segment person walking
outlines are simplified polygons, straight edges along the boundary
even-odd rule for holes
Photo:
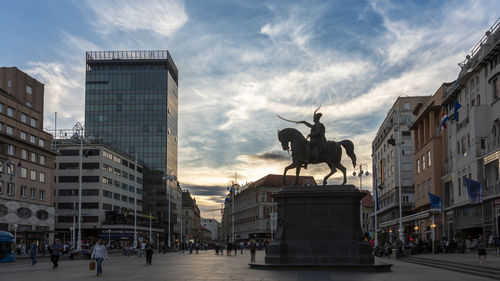
[[[153,249],[150,243],[147,243],[145,250],[146,262],[147,265],[151,265],[153,252]]]
[[[252,240],[250,243],[250,247],[249,245],[251,256],[251,263],[255,263],[256,250],[256,246],[255,241]]]
[[[33,240],[30,246],[29,251],[30,257],[32,261],[32,265],[36,264],[37,261],[36,260],[37,246],[35,242]]]
[[[486,263],[487,251],[486,253],[485,244],[484,236],[480,235],[477,245],[478,259],[480,263]]]
[[[146,241],[145,243],[144,240],[141,244],[141,255],[144,256],[145,256]]]
[[[52,247],[51,251],[51,261],[53,264],[53,269],[55,269],[57,268],[59,264],[58,263],[59,258],[63,249],[62,243],[61,243],[59,239],[55,239],[55,241]]]
[[[234,251],[234,256],[237,256],[238,247],[238,243],[236,242],[235,241],[233,245]]]
[[[97,276],[103,275],[102,274],[102,263],[104,259],[108,259],[108,255],[106,247],[101,239],[100,238],[94,247],[91,254],[91,259],[92,259],[96,260],[97,266]]]
[[[242,240],[239,245],[240,249],[240,255],[242,255],[243,254],[244,244]]]

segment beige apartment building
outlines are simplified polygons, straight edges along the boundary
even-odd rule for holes
[[[0,67],[0,230],[9,231],[15,233],[19,242],[27,240],[37,240],[41,242],[48,242],[52,240],[54,228],[53,168],[56,154],[50,149],[52,136],[43,131],[44,85],[15,67]]]
[[[443,83],[434,95],[427,98],[417,105],[412,114],[418,116],[410,128],[414,133],[414,150],[413,159],[415,175],[415,207],[413,210],[414,214],[404,218],[404,221],[408,221],[413,227],[413,232],[419,238],[431,239],[432,235],[433,219],[436,227],[436,238],[439,239],[442,235],[443,226],[441,212],[438,210],[430,208],[429,193],[443,198],[441,179],[443,174],[444,160],[444,153],[446,150],[446,130],[440,128],[443,111],[441,105],[445,94],[445,90],[450,84]]]

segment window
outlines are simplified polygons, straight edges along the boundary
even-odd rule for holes
[[[74,196],[78,195],[78,189],[59,189],[58,192],[58,196]]]
[[[0,112],[3,113],[3,104],[0,104]]]
[[[30,188],[30,199],[36,199],[36,188]]]
[[[458,196],[461,196],[462,191],[461,178],[458,178]]]
[[[404,104],[404,109],[409,110],[410,110],[411,106],[410,108],[410,103],[406,102]]]
[[[129,186],[129,192],[135,192],[135,188],[133,186]]]
[[[27,169],[23,167],[21,169],[21,178],[22,178],[26,179],[27,177]]]
[[[129,198],[129,203],[134,204],[134,198],[130,197]]]
[[[8,163],[7,168],[7,174],[11,176],[14,176],[15,174],[15,169],[14,164],[10,164],[10,166]]]
[[[59,153],[63,156],[79,156],[79,150],[77,149],[73,149],[71,150],[60,150]]]
[[[83,209],[99,209],[99,203],[97,202],[84,202],[81,204],[82,208]]]
[[[27,133],[22,131],[21,131],[20,135],[21,139],[26,140],[27,140]]]
[[[426,193],[427,193],[426,186],[426,182],[424,182],[426,181],[422,182],[422,198],[424,198]]]
[[[402,166],[402,170],[405,171],[412,171],[412,164],[410,163],[403,163]]]
[[[426,154],[422,155],[422,170],[425,170],[426,166],[425,163],[426,163],[425,159],[425,155]]]
[[[3,194],[4,192],[4,182],[2,181],[0,181],[0,194]]]
[[[35,170],[31,170],[31,172],[30,179],[34,181],[35,181],[37,176],[37,172]]]
[[[7,126],[6,125],[6,130],[7,134],[13,135],[14,134],[14,130],[13,127]]]
[[[105,190],[103,190],[103,196],[106,197],[111,198],[113,197],[113,193],[109,191]]]
[[[412,149],[410,148],[403,148],[402,151],[402,155],[411,155],[412,153]]]
[[[7,111],[7,115],[10,117],[14,117],[14,112],[12,108],[8,107]]]
[[[427,182],[427,191],[432,193],[432,181],[430,177]]]
[[[25,186],[21,186],[20,192],[20,196],[23,197],[27,197],[27,189],[29,189]]]
[[[22,149],[22,155],[21,155],[23,160],[27,160],[28,156],[27,157],[28,153],[26,150]]]
[[[92,170],[95,169],[99,169],[99,162],[88,162],[86,163],[82,163],[82,168],[84,169],[88,169]]]
[[[36,162],[36,154],[32,152],[31,155],[31,160],[32,162]]]
[[[7,194],[11,196],[15,195],[15,187],[14,183],[8,183],[7,188]]]
[[[113,183],[112,179],[110,179],[106,177],[102,177],[102,182],[105,184],[112,185]]]
[[[113,155],[110,153],[106,151],[103,151],[103,156],[108,159],[113,160]]]
[[[112,206],[111,204],[103,203],[102,206],[103,209],[106,210],[112,210]]]
[[[44,201],[45,199],[45,192],[44,190],[40,190],[39,193],[39,199],[40,201]]]
[[[33,118],[30,119],[30,124],[32,127],[36,127],[37,123],[37,120]]]
[[[32,143],[36,143],[36,137],[32,135],[30,135],[30,142]]]
[[[8,145],[8,148],[7,153],[10,155],[14,155],[15,153],[15,147],[12,145]]]
[[[82,182],[99,182],[99,176],[82,176]]]
[[[122,195],[121,198],[122,201],[127,202],[128,201],[128,197],[124,195]]]
[[[120,198],[120,194],[116,193],[114,193],[114,196],[113,194],[115,200],[120,200],[121,196]]]
[[[31,108],[32,106],[31,102],[27,101],[26,102],[26,106]]]
[[[43,139],[39,138],[39,146],[44,147],[45,145],[45,143]]]
[[[431,165],[431,151],[429,151],[431,150],[427,151],[427,162],[428,160],[427,165],[429,168]]]
[[[41,172],[39,174],[39,180],[41,183],[45,183],[45,173]]]
[[[41,165],[45,165],[45,156],[41,155],[40,154],[39,159]]]
[[[417,173],[417,174],[420,173],[421,169],[420,163],[420,159],[417,159],[416,165]]]
[[[26,85],[26,93],[27,93],[31,95],[32,93],[32,87],[28,85]]]
[[[402,138],[405,139],[410,139],[411,137],[411,131],[403,131],[402,134]]]
[[[7,86],[10,87],[12,86],[12,81],[9,79],[7,82]]]
[[[83,189],[82,192],[82,196],[98,196],[99,194],[99,189]]]
[[[421,189],[419,188],[421,188],[420,184],[417,184],[417,189],[416,187],[417,193],[417,199],[420,199],[421,197]]]
[[[78,176],[59,176],[59,183],[65,183],[70,182],[71,184],[71,182],[75,183],[78,182],[79,178]]]
[[[115,156],[113,160],[118,163],[121,163],[121,158],[116,156]]]
[[[122,189],[127,190],[128,190],[128,188],[127,184],[123,183],[120,185],[122,185]]]
[[[28,122],[27,119],[28,119],[26,114],[22,113],[21,114],[21,122],[23,123],[27,123]]]

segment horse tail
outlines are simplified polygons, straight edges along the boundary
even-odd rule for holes
[[[344,148],[345,149],[347,154],[351,159],[354,167],[356,166],[356,156],[354,152],[354,144],[349,140],[343,140],[339,142]]]

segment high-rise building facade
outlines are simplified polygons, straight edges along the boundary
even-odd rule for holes
[[[375,138],[372,143],[373,159],[377,173],[374,177],[377,177],[378,199],[378,224],[377,229],[387,232],[392,231],[393,235],[398,235],[400,214],[399,209],[400,204],[399,197],[399,193],[401,189],[401,196],[402,216],[404,217],[411,214],[415,205],[414,186],[414,167],[413,163],[414,145],[414,139],[413,134],[409,127],[416,118],[412,113],[416,106],[424,101],[427,97],[412,96],[398,97],[393,105],[379,129]],[[408,236],[412,227],[409,223],[405,222],[403,217],[404,228],[402,231]]]
[[[15,67],[0,67],[0,230],[15,232],[19,243],[28,240],[37,240],[42,243],[52,241],[54,226],[53,167],[55,159],[55,153],[50,149],[51,135],[43,131],[44,89],[44,85]]]
[[[164,225],[166,230],[169,221],[172,232],[177,221],[177,214],[181,207],[176,205],[178,194],[177,183],[167,179],[167,175],[177,175],[177,158],[178,136],[177,122],[178,116],[178,70],[168,51],[92,51],[86,53],[86,77],[85,122],[86,136],[95,138],[98,142],[107,144],[126,154],[133,156],[137,154],[137,159],[144,163],[144,211],[154,213]],[[171,197],[171,219],[168,218],[168,197],[169,193]],[[168,193],[167,187],[171,189]]]

